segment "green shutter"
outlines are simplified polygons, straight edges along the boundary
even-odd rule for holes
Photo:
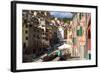
[[[77,30],[77,36],[82,36],[83,34],[83,30],[81,25],[79,30]]]
[[[89,54],[89,59],[91,59],[91,54]]]
[[[82,36],[82,26],[80,26],[80,28],[79,35]]]
[[[79,36],[79,30],[77,30],[77,36]]]
[[[73,38],[72,42],[73,40],[73,45],[76,44],[76,38]]]

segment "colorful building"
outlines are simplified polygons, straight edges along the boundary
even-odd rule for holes
[[[88,45],[87,40],[88,40],[87,36],[88,38],[87,34],[87,30],[90,17],[90,14],[88,13],[75,13],[73,19],[70,23],[70,25],[73,25],[71,26],[72,28],[71,32],[72,30],[72,38],[73,44],[72,55],[76,57],[79,56],[81,60],[82,59],[87,59],[88,49],[87,43]]]

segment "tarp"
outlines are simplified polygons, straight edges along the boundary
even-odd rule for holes
[[[72,46],[68,44],[65,43],[57,48],[60,50],[62,50],[67,48],[71,48]]]

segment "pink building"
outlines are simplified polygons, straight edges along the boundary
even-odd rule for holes
[[[72,52],[72,56],[76,56],[74,57],[79,56],[81,60],[82,59],[87,59],[87,56],[89,59],[88,54],[90,55],[90,50],[91,52],[90,48],[91,50],[91,39],[88,37],[91,37],[91,33],[90,35],[91,31],[90,28],[91,30],[90,26],[91,22],[90,24],[91,20],[90,22],[91,17],[89,16],[92,16],[88,13],[75,13],[75,14],[72,21],[71,22],[72,26],[73,24],[72,29],[72,34],[73,32],[72,36],[73,46]]]

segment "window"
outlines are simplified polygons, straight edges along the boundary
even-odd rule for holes
[[[91,32],[89,28],[88,33],[88,39],[91,39]]]
[[[34,39],[35,38],[35,34],[33,34]]]
[[[27,32],[29,31],[25,30],[25,34],[29,33]]]
[[[42,39],[46,39],[44,36]]]
[[[28,27],[27,23],[25,27],[28,28]]]
[[[26,43],[24,41],[23,46],[23,48],[26,48]]]
[[[29,26],[32,27],[31,23]]]
[[[28,40],[28,37],[26,37],[26,40]]]
[[[37,35],[37,38],[40,39],[40,35]]]
[[[81,20],[81,12],[79,15],[79,19]]]
[[[23,23],[26,24],[27,24],[27,19],[23,19]]]
[[[84,15],[84,13],[80,13],[79,17],[80,21]]]
[[[42,27],[45,27],[45,25],[42,25]]]
[[[45,35],[45,32],[42,32],[42,35]]]
[[[36,29],[37,32],[39,32],[39,29]]]

